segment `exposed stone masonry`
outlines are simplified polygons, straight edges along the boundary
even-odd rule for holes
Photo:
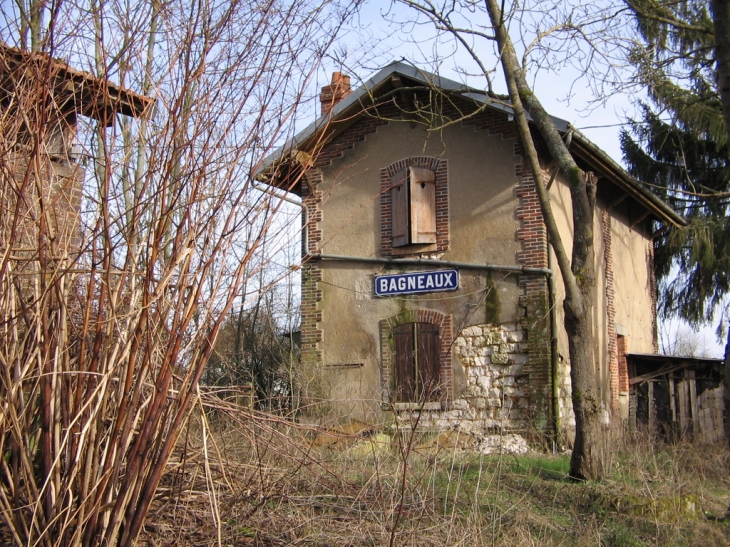
[[[524,291],[520,304],[526,310],[521,326],[528,335],[523,343],[525,352],[530,356],[523,370],[529,377],[525,390],[530,402],[531,420],[540,427],[547,427],[550,392],[550,343],[548,285],[544,275],[534,274],[521,274],[520,284]],[[516,195],[520,201],[515,215],[522,223],[516,235],[522,246],[522,250],[518,254],[518,261],[522,266],[534,268],[547,268],[548,241],[540,205],[531,171],[526,163],[523,164],[523,150],[520,142],[516,141],[514,146],[515,164],[515,174],[520,180],[516,189]],[[499,135],[504,139],[517,139],[518,135],[514,121],[510,121],[505,113],[486,110],[480,114],[463,121],[463,125],[473,125],[476,131],[487,131],[491,135]]]
[[[421,411],[419,426],[441,429],[455,429],[472,434],[482,434],[496,430],[523,429],[530,418],[529,376],[525,370],[529,359],[525,331],[517,322],[499,325],[491,324],[470,326],[464,329],[454,342],[453,347],[454,356],[463,370],[466,378],[466,385],[461,394],[456,394],[448,411]]]

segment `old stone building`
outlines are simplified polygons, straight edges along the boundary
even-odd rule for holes
[[[483,432],[496,429],[571,427],[568,346],[562,323],[562,280],[553,263],[531,174],[523,155],[510,107],[480,92],[401,63],[392,63],[355,90],[350,89],[349,79],[337,73],[322,94],[323,116],[275,153],[257,179],[302,197],[304,226],[301,311],[302,365],[311,400],[324,399],[328,415],[378,421],[387,412],[418,414],[419,425]],[[597,305],[594,322],[604,420],[608,421],[628,415],[628,375],[624,355],[628,350],[653,354],[656,349],[655,281],[652,260],[652,234],[658,225],[682,225],[685,221],[568,123],[555,119],[580,167],[598,175],[598,203],[594,220]],[[538,146],[547,179],[555,177],[549,191],[566,246],[571,240],[571,207],[568,187],[538,138]]]

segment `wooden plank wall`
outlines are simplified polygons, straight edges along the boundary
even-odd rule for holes
[[[670,398],[670,413],[672,421],[679,426],[679,433],[681,438],[698,440],[709,443],[723,440],[723,386],[708,389],[698,394],[695,370],[686,369],[683,371],[673,372],[667,375]],[[648,394],[650,405],[648,414],[650,430],[655,430],[657,410],[655,404],[653,385],[650,379]]]
[[[713,389],[708,389],[698,396],[697,415],[700,432],[700,439],[704,442],[717,442],[723,440],[723,386]]]

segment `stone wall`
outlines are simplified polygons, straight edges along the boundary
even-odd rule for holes
[[[529,374],[524,370],[528,360],[526,333],[519,323],[489,324],[471,326],[462,330],[454,342],[453,348],[455,375],[454,398],[446,411],[422,411],[419,420],[419,427],[439,429],[454,429],[473,434],[484,434],[490,431],[524,429],[530,422]],[[403,419],[413,419],[408,417],[401,413]]]
[[[572,442],[575,433],[575,419],[572,404],[570,368],[569,362],[560,356],[558,366],[558,402],[560,421],[561,434],[565,436]]]

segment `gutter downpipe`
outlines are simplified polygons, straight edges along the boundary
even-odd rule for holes
[[[554,275],[547,276],[549,299],[550,347],[551,377],[551,393],[553,430],[554,434],[553,444],[553,450],[555,453],[560,442],[560,416],[558,374],[558,351],[557,328],[556,289]],[[551,248],[548,241],[548,268],[552,271],[552,257]]]
[[[298,201],[289,197],[285,194],[281,194],[277,192],[271,187],[267,185],[259,183],[253,178],[250,181],[253,188],[264,193],[300,207],[303,213],[302,232],[302,245],[304,257],[309,257],[309,240],[308,236],[309,214],[309,210],[306,204],[301,200]]]
[[[311,258],[315,260],[319,259],[330,261],[355,262],[374,264],[395,265],[417,265],[440,266],[446,266],[487,271],[499,271],[515,273],[530,273],[546,275],[548,277],[552,277],[552,271],[548,268],[534,268],[518,266],[506,265],[477,264],[429,259],[395,259],[359,257],[343,255],[315,254]]]
[[[476,264],[428,259],[397,259],[371,258],[342,255],[318,254],[310,256],[314,260],[356,262],[369,264],[400,265],[412,265],[445,266],[486,271],[498,271],[514,273],[529,273],[545,275],[548,285],[549,325],[550,333],[550,352],[551,406],[555,448],[557,447],[560,426],[559,407],[558,362],[556,292],[555,280],[552,268],[551,254],[548,247],[548,268],[536,268],[507,265]]]

